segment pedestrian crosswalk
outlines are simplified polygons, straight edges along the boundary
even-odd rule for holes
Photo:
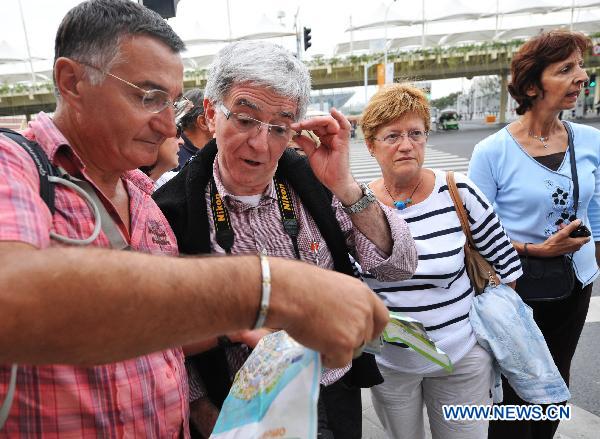
[[[357,181],[367,183],[381,176],[381,171],[374,157],[371,157],[365,145],[363,144],[353,144],[350,151],[351,159],[351,167],[352,173]],[[435,149],[435,146],[428,144],[426,148],[424,167],[428,168],[444,170],[451,170],[466,173],[468,167],[469,159]]]

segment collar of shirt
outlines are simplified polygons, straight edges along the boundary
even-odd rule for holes
[[[65,160],[77,171],[76,174],[85,175],[85,165],[83,161],[69,143],[66,138],[46,113],[40,111],[35,120],[29,122],[28,128],[22,133],[27,139],[37,141],[47,154],[49,159],[54,165],[61,166],[66,165],[61,160]],[[153,191],[153,182],[142,172],[138,170],[131,170],[125,172],[122,176],[125,180],[131,183],[147,194],[151,195]],[[73,172],[70,168],[69,172]]]
[[[228,207],[237,210],[244,210],[253,208],[255,207],[234,198],[232,193],[226,190],[221,180],[219,168],[219,156],[218,153],[213,163],[213,174],[218,193],[219,193],[226,202]],[[263,192],[259,205],[260,206],[266,205],[274,202],[277,200],[277,196],[272,178],[271,180]],[[207,186],[207,192],[209,189]]]
[[[184,142],[181,146],[182,149],[189,153],[190,157],[194,155],[199,151],[199,150],[191,140],[183,133],[180,135]]]

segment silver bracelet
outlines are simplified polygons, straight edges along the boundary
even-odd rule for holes
[[[269,309],[271,290],[271,275],[269,262],[267,256],[260,252],[259,256],[261,265],[262,285],[261,300],[256,321],[253,329],[259,329],[263,327],[265,323]]]

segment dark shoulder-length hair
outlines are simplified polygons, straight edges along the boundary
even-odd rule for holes
[[[564,30],[552,30],[541,34],[527,41],[519,50],[511,62],[511,82],[508,86],[508,90],[519,105],[516,109],[517,114],[522,115],[532,107],[536,97],[527,96],[527,91],[532,86],[536,86],[543,94],[543,88],[541,82],[542,71],[550,64],[563,61],[577,51],[584,53],[591,45],[590,39],[581,33]]]

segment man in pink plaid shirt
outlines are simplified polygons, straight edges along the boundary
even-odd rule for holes
[[[177,259],[177,243],[165,218],[151,199],[151,181],[134,169],[154,162],[163,139],[176,135],[175,119],[187,108],[182,98],[183,65],[179,53],[185,45],[157,14],[129,0],[89,0],[73,8],[63,19],[56,36],[54,77],[59,104],[53,117],[40,113],[23,135],[39,144],[53,164],[88,184],[110,216],[122,240],[132,251],[113,250],[104,229],[86,248],[69,248],[57,235],[81,241],[92,234],[95,222],[89,206],[74,190],[56,184],[55,211],[53,215],[40,196],[39,170],[22,147],[0,134],[0,365],[0,406],[10,386],[11,363],[18,363],[15,398],[0,437],[20,438],[89,437],[188,437],[187,385],[181,348],[220,334],[254,335],[246,330],[256,321],[273,328],[284,328],[300,342],[323,353],[326,366],[339,367],[349,362],[354,348],[378,335],[387,320],[386,308],[362,283],[347,276],[281,258],[241,257],[206,259]],[[270,272],[272,293],[266,309],[258,313],[259,304],[264,305],[265,286],[261,292],[261,275]],[[331,319],[330,312],[335,306],[337,319]]]

